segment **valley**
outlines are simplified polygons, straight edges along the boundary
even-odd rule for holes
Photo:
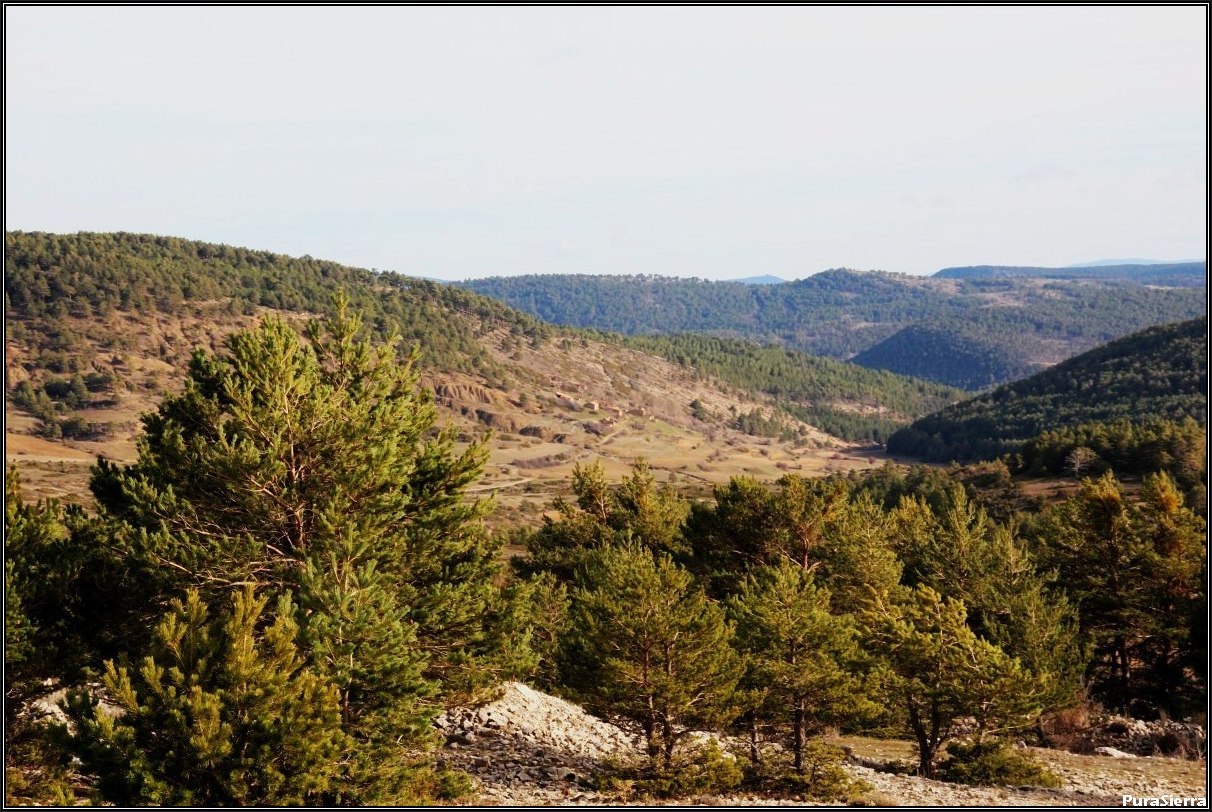
[[[1208,806],[1207,4],[928,7],[864,4],[681,7],[358,4],[300,9],[5,4],[4,808],[1000,808]]]

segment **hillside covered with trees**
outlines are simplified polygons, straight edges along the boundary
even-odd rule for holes
[[[782,410],[835,436],[858,441],[881,442],[916,415],[925,414],[961,399],[963,391],[925,380],[893,374],[773,346],[760,346],[744,341],[699,334],[680,334],[668,336],[636,336],[625,339],[625,345],[664,357],[744,389],[771,395]]]
[[[480,339],[486,331],[507,330],[513,342],[541,346],[560,330],[490,298],[453,286],[343,266],[332,262],[172,238],[129,234],[75,234],[11,233],[6,236],[6,308],[9,339],[32,348],[32,363],[53,373],[50,392],[25,384],[9,393],[19,407],[44,420],[46,431],[85,440],[98,431],[59,409],[75,410],[112,383],[112,373],[93,370],[85,334],[118,353],[129,339],[106,322],[114,312],[176,316],[204,308],[211,321],[222,322],[264,308],[307,316],[324,312],[334,292],[343,289],[380,339],[394,331],[422,348],[421,365],[439,372],[475,372],[504,386],[517,384],[505,360],[494,360]],[[708,337],[680,336],[667,338],[636,337],[622,344],[670,359],[753,394],[773,396],[787,414],[844,439],[880,443],[902,425],[958,399],[961,393],[944,387],[797,353]],[[735,427],[752,434],[775,436],[788,428],[775,420],[749,413],[725,416]],[[618,335],[595,337],[620,344]]]
[[[1047,435],[1028,447],[1030,466],[1045,446],[1055,446],[1064,434],[1079,446],[1101,445],[1105,452],[1117,444],[1109,436],[1137,433],[1136,442],[1121,439],[1115,457],[1122,459],[1120,470],[1131,464],[1129,448],[1140,450],[1141,444],[1175,435],[1190,436],[1194,429],[1182,429],[1183,421],[1194,421],[1202,431],[1207,415],[1207,318],[1154,327],[1097,348],[1029,378],[1006,385],[923,418],[894,434],[888,441],[889,451],[932,461],[992,459],[1004,453],[1021,451],[1032,439]],[[1054,468],[1055,462],[1036,466],[1045,469]]]
[[[11,339],[21,340],[29,331],[33,343],[69,354],[77,343],[64,316],[100,320],[113,311],[176,314],[195,304],[222,302],[228,314],[251,313],[255,307],[310,314],[324,313],[337,289],[343,289],[381,338],[396,330],[407,342],[423,346],[423,364],[444,369],[482,369],[490,364],[475,331],[480,322],[502,323],[526,339],[541,340],[551,332],[547,326],[496,301],[458,288],[384,272],[374,272],[307,257],[293,258],[268,252],[168,237],[122,233],[61,234],[5,232],[5,305]]]
[[[784,284],[754,286],[737,283],[647,276],[517,276],[475,280],[462,284],[552,323],[638,335],[701,332],[742,337],[974,390],[1016,379],[1092,347],[1155,324],[1196,317],[1206,313],[1204,276],[1183,272],[1181,286],[1166,287],[1147,276],[1100,275],[1101,270],[1053,278],[1020,274],[976,274],[937,278],[836,269]]]

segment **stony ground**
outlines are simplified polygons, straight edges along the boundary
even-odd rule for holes
[[[587,713],[578,706],[512,682],[497,701],[476,709],[456,709],[445,714],[436,722],[446,738],[442,758],[477,777],[481,790],[474,802],[483,805],[609,805],[622,803],[620,796],[586,789],[584,779],[613,765],[642,757],[637,741],[618,728]],[[845,769],[874,787],[866,800],[883,805],[933,806],[1121,806],[1122,795],[1144,796],[1206,797],[1205,764],[1168,758],[1115,759],[1103,756],[1081,756],[1055,751],[1035,750],[1065,782],[1061,789],[968,787],[881,772],[853,763]],[[680,799],[679,804],[774,806],[803,806],[801,799],[734,795]],[[847,740],[858,756],[864,748],[863,740]],[[870,755],[880,755],[880,744],[870,741]]]

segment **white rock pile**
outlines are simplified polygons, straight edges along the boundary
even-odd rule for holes
[[[447,740],[442,757],[475,776],[482,784],[481,802],[511,805],[564,803],[591,804],[608,800],[581,787],[584,778],[600,769],[607,760],[625,761],[642,755],[637,742],[620,729],[589,714],[576,705],[517,683],[508,683],[500,699],[477,708],[452,708],[434,721]]]

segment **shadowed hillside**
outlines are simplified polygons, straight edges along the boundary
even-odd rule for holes
[[[1180,421],[1188,418],[1204,423],[1207,410],[1207,319],[1203,318],[1180,323],[1155,327],[1091,350],[1041,373],[955,405],[917,421],[893,435],[888,442],[889,451],[933,461],[987,459],[1018,449],[1027,441],[1044,432],[1095,422],[1121,420],[1139,424],[1151,420]]]

